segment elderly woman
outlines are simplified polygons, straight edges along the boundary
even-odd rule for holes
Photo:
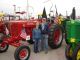
[[[34,28],[32,32],[34,44],[34,52],[36,53],[40,51],[41,47],[40,48],[41,44],[41,30],[39,28],[39,22],[37,22],[36,25],[36,27]]]

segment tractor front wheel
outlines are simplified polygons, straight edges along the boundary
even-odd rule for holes
[[[18,47],[15,52],[14,55],[15,60],[28,60],[30,56],[30,48],[27,46],[23,45],[23,46]]]
[[[72,49],[70,45],[67,45],[65,51],[65,55],[67,59],[68,60],[72,60]]]
[[[80,60],[80,44],[78,45],[77,46],[74,50],[72,57],[72,60]]]
[[[1,44],[0,42],[0,53],[6,52],[8,50],[9,46],[7,43],[2,42]]]
[[[54,24],[53,23],[50,27],[50,32],[48,42],[49,46],[53,49],[60,47],[62,43],[63,39],[63,30],[61,26]]]

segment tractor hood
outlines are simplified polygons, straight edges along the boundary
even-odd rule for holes
[[[72,38],[79,40],[80,38],[80,20],[69,20],[71,21],[67,21],[66,26],[66,28],[67,40],[70,40]]]
[[[12,36],[16,36],[20,34],[22,29],[25,28],[27,33],[31,33],[33,29],[36,25],[36,22],[39,20],[16,20],[12,21],[8,21],[5,23],[9,31],[9,32]]]

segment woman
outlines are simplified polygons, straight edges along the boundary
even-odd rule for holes
[[[34,52],[36,53],[40,51],[41,47],[41,30],[39,28],[39,21],[38,23],[37,21],[36,26],[33,30],[32,35],[33,35],[34,47]]]

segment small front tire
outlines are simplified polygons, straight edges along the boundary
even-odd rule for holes
[[[9,45],[5,43],[1,43],[0,46],[0,53],[6,52],[8,50],[9,46]]]
[[[68,60],[72,60],[72,49],[70,45],[67,45],[65,51],[65,55],[67,59]]]
[[[78,45],[77,46],[74,50],[72,57],[72,60],[80,60],[80,44]]]
[[[15,60],[28,60],[30,56],[30,48],[27,46],[24,45],[19,47],[15,50],[14,56]]]

